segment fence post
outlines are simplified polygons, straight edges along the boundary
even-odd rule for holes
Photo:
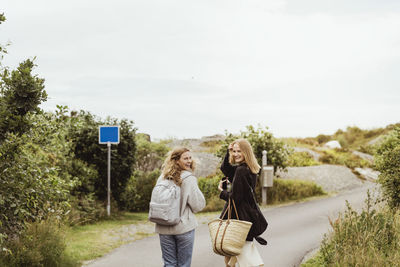
[[[267,204],[267,187],[272,187],[273,185],[274,170],[272,166],[267,166],[267,151],[264,150],[262,153],[263,153],[262,160],[262,167],[261,178],[262,198],[262,204],[265,205]]]
[[[262,157],[262,184],[261,182],[262,190],[262,204],[265,205],[267,204],[267,187],[265,186],[266,174],[264,168],[265,167],[267,166],[267,152],[268,151],[264,150],[262,152],[263,156]]]

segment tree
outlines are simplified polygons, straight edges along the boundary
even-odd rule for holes
[[[267,151],[268,164],[274,166],[274,170],[283,169],[287,168],[287,158],[289,154],[289,150],[285,146],[283,142],[277,140],[273,137],[272,133],[268,132],[268,126],[263,129],[260,125],[257,129],[250,125],[246,127],[246,131],[242,131],[240,135],[235,135],[231,133],[226,133],[226,138],[220,149],[217,153],[217,156],[222,157],[225,155],[228,145],[233,141],[238,138],[244,138],[248,140],[252,146],[255,155],[261,167],[262,161],[262,151],[265,150]]]
[[[120,144],[111,146],[111,186],[112,196],[117,202],[120,207],[124,207],[121,195],[125,188],[126,184],[133,172],[135,160],[136,144],[135,139],[136,129],[133,125],[133,121],[123,120],[119,121],[116,119],[109,118],[103,121],[88,112],[80,111],[77,115],[79,118],[79,123],[71,129],[70,135],[73,141],[73,152],[77,158],[82,160],[90,166],[94,166],[100,177],[94,181],[94,189],[97,196],[100,200],[105,200],[107,195],[107,146],[98,144],[98,127],[101,125],[120,125]]]
[[[0,84],[1,94],[0,105],[0,140],[4,140],[7,133],[13,133],[20,135],[27,131],[32,126],[27,116],[28,113],[37,113],[42,112],[38,105],[47,100],[47,94],[44,89],[44,79],[32,74],[32,70],[36,66],[32,60],[28,59],[18,65],[20,66],[15,70],[11,71],[6,67],[1,75],[2,82]]]

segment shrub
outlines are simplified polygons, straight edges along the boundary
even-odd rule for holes
[[[94,222],[98,220],[107,216],[106,208],[105,207],[105,203],[99,201],[95,199],[94,193],[89,193],[84,196],[80,196],[72,197],[70,201],[71,207],[67,215],[66,222],[71,226],[76,225],[80,225]],[[111,210],[115,211],[117,208],[116,204],[112,200],[111,205],[112,205]]]
[[[322,195],[326,194],[321,187],[310,181],[295,180],[287,179],[274,179],[274,183],[272,187],[267,188],[267,204],[283,203],[283,202],[303,199],[309,197]],[[258,200],[261,200],[258,195]]]
[[[400,127],[394,129],[388,137],[384,140],[378,148],[375,160],[377,168],[381,173],[379,177],[379,182],[382,186],[383,194],[385,198],[388,202],[389,206],[393,208],[400,208]]]
[[[159,169],[158,169],[151,172],[135,171],[129,180],[121,198],[125,204],[124,208],[130,211],[146,211],[148,210],[151,197],[151,193],[154,186],[161,173]]]
[[[24,227],[25,221],[38,221],[46,218],[51,214],[56,214],[60,215],[64,214],[69,207],[68,201],[70,184],[69,184],[59,177],[58,169],[53,165],[49,163],[49,153],[43,150],[39,145],[31,143],[31,139],[25,135],[19,138],[13,135],[9,135],[9,137],[0,147],[0,169],[1,173],[0,186],[0,216],[1,232],[16,234]]]
[[[309,166],[319,165],[320,164],[319,162],[314,160],[314,159],[309,153],[305,152],[295,152],[291,154],[290,154],[288,158],[287,165],[290,166],[296,167]]]
[[[331,221],[333,232],[329,235],[325,235],[320,250],[320,259],[325,263],[321,266],[397,266],[400,259],[399,247],[400,235],[399,227],[400,221],[399,213],[395,214],[386,209],[378,211],[372,207],[372,202],[369,193],[366,201],[366,205],[360,213],[355,212],[347,202],[347,210],[335,221]]]
[[[202,191],[204,196],[206,200],[206,207],[202,210],[205,211],[216,211],[220,210],[224,207],[225,201],[219,198],[220,192],[217,188],[220,180],[223,177],[222,174],[217,174],[217,175],[204,178],[199,178],[198,181],[199,189]]]
[[[0,251],[0,263],[7,267],[30,266],[36,267],[59,266],[79,266],[79,264],[71,257],[64,252],[66,247],[64,234],[57,220],[53,219],[47,219],[49,220],[28,224],[26,229],[22,232],[20,236],[8,240],[6,245],[9,248],[11,253],[5,253]]]
[[[343,165],[347,166],[349,168],[353,169],[357,167],[371,167],[372,165],[370,162],[356,155],[355,155],[346,149],[336,149],[332,150],[327,150],[321,151],[322,155],[319,159],[322,163],[328,164]]]
[[[322,144],[327,142],[331,140],[331,136],[329,135],[328,135],[321,134],[317,136],[316,139],[319,144]]]

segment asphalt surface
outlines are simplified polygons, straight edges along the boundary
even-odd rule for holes
[[[375,187],[369,183],[351,191],[346,192],[333,197],[285,206],[272,208],[267,209],[264,213],[269,223],[269,227],[263,236],[268,242],[268,246],[261,246],[256,242],[261,255],[266,266],[273,267],[299,266],[302,260],[307,253],[319,247],[324,234],[330,231],[329,218],[336,219],[339,212],[343,212],[346,207],[346,199],[354,208],[358,209],[362,207],[366,196],[366,190]],[[153,236],[123,246],[115,250],[111,253],[95,261],[87,266],[94,267],[112,266],[121,267],[135,266],[142,267],[158,267],[163,266],[158,236]],[[215,254],[212,250],[207,224],[201,224],[196,230],[195,242],[192,263],[192,267],[201,267],[224,266],[224,262],[223,257]]]

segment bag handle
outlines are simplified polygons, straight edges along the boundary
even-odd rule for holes
[[[221,217],[222,217],[222,220],[227,212],[228,212],[228,220],[232,219],[231,218],[232,207],[231,202],[231,198],[229,197],[228,201],[228,205],[225,211]],[[232,198],[232,203],[236,214],[236,218],[239,220],[240,220],[238,214],[234,200]]]

